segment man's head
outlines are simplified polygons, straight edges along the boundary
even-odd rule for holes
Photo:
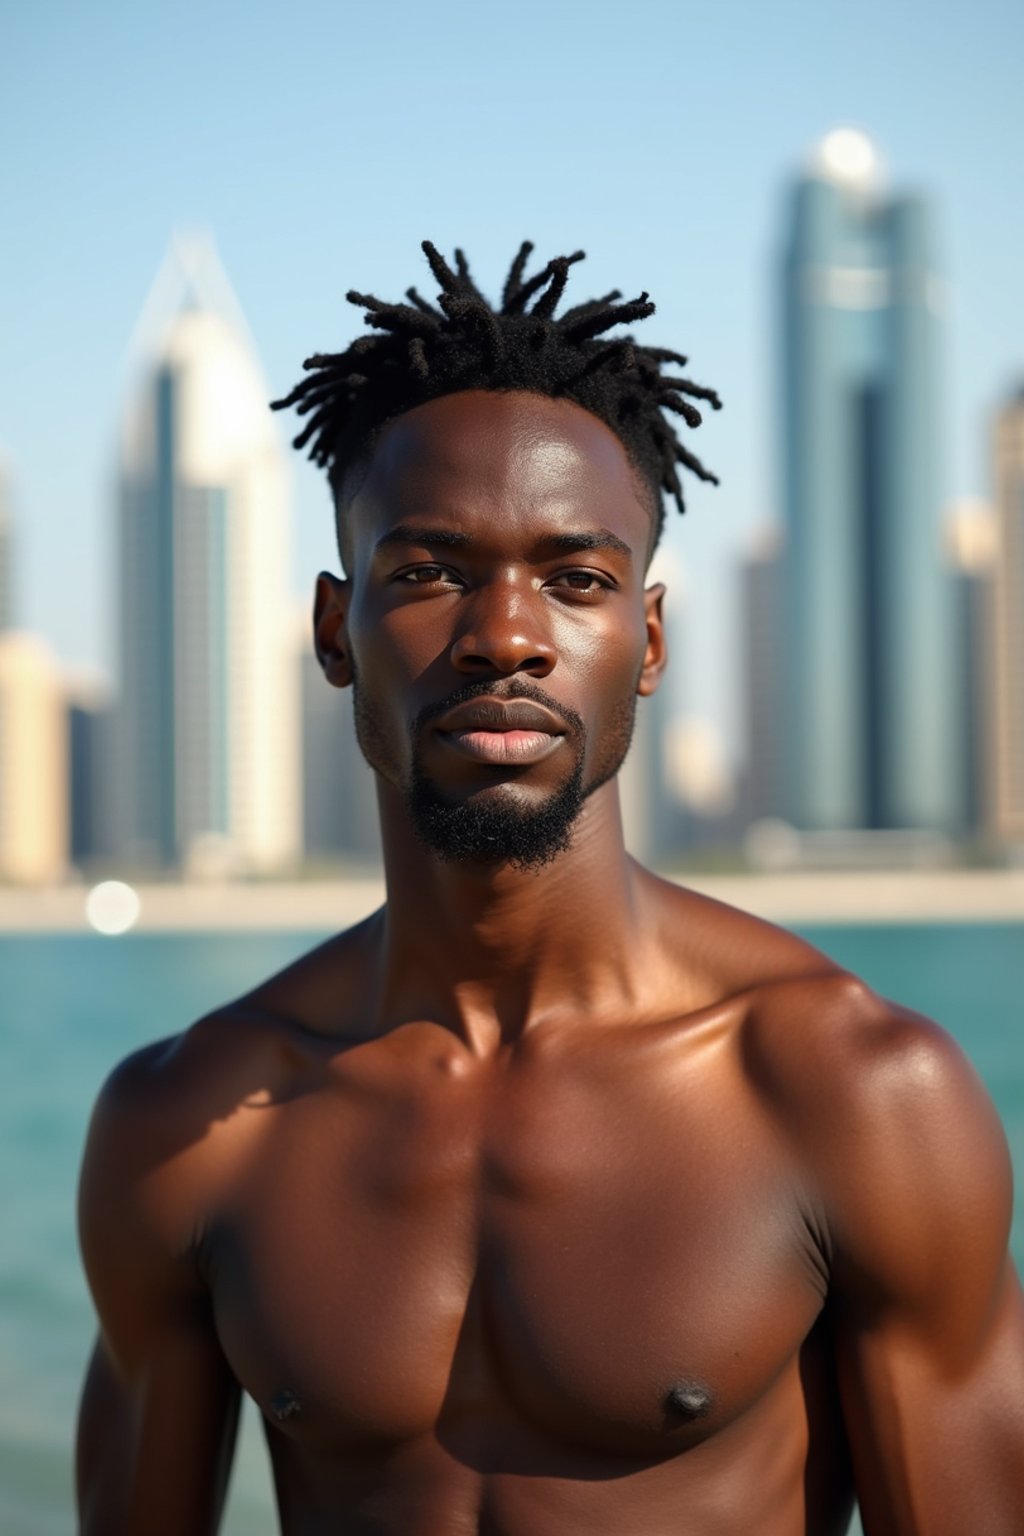
[[[442,310],[458,312],[462,340],[444,344],[445,315],[401,305],[385,338],[366,338],[362,356],[382,363],[374,384],[366,360],[358,384],[343,376],[352,358],[314,360],[326,378],[299,398],[313,407],[314,456],[331,468],[347,579],[319,578],[315,644],[329,682],[354,685],[357,732],[364,754],[385,785],[398,792],[422,841],[444,858],[537,867],[565,848],[586,797],[615,774],[629,745],[636,696],[654,691],[665,663],[660,587],[644,590],[643,577],[660,524],[660,489],[677,461],[692,462],[662,418],[657,393],[677,395],[680,381],[660,379],[658,354],[639,367],[640,351],[574,338],[577,389],[514,383],[517,353],[485,325],[462,259],[457,277],[428,249],[453,286],[441,294]],[[505,290],[509,329],[527,358],[566,384],[568,342],[551,340],[552,315],[571,257],[551,264],[538,279],[522,285],[523,248]],[[661,429],[637,425],[636,395],[645,389]],[[476,335],[476,364],[491,368],[482,384],[469,366],[466,336]],[[399,352],[415,381],[410,401],[398,386]],[[616,295],[568,313],[594,321]],[[417,315],[428,318],[431,349],[411,325]],[[546,285],[542,300],[526,315],[525,300]],[[600,411],[588,402],[604,374]],[[649,313],[646,297],[623,311]],[[380,325],[385,307],[365,300]]]
[[[454,271],[428,240],[422,246],[440,289],[436,308],[410,287],[406,303],[389,304],[351,289],[347,295],[378,334],[362,335],[342,353],[312,355],[303,365],[308,375],[272,408],[294,407],[309,420],[293,442],[329,473],[335,501],[340,551],[347,567],[347,505],[383,425],[428,400],[468,390],[519,391],[573,401],[603,421],[616,434],[649,498],[652,552],[663,528],[663,492],[685,510],[678,466],[715,485],[718,479],[680,442],[667,411],[679,416],[692,428],[702,422],[695,398],[721,407],[715,391],[665,370],[688,362],[680,353],[641,345],[631,335],[608,340],[605,333],[622,324],[648,317],[655,309],[646,292],[623,304],[619,289],[556,314],[571,268],[585,253],[555,258],[529,279],[524,274],[533,244],[524,241],[511,266],[498,308],[493,308],[473,281],[463,252],[456,250]]]

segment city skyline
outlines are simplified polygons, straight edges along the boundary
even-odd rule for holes
[[[638,46],[626,67],[612,29],[573,2],[555,11],[526,3],[514,28],[444,0],[429,13],[395,2],[379,17],[301,2],[285,16],[269,6],[225,4],[212,28],[193,3],[142,12],[113,2],[95,23],[71,5],[13,16],[5,40],[9,80],[1,110],[14,151],[0,168],[6,235],[0,258],[0,326],[7,365],[0,373],[0,440],[12,463],[22,622],[43,632],[65,662],[113,668],[110,499],[121,355],[169,231],[183,220],[212,228],[259,345],[272,394],[288,389],[308,351],[343,343],[361,324],[343,298],[349,285],[395,296],[421,277],[420,238],[464,245],[485,288],[493,293],[524,234],[546,255],[583,246],[589,257],[571,279],[578,297],[615,286],[650,290],[659,311],[646,326],[650,339],[689,352],[695,376],[720,389],[726,408],[702,427],[700,453],[721,476],[721,488],[695,487],[685,521],[671,517],[667,539],[685,569],[688,641],[673,694],[719,727],[734,760],[738,753],[736,553],[778,509],[773,429],[772,276],[782,229],[778,192],[825,130],[846,123],[866,129],[884,152],[893,182],[923,190],[937,212],[940,265],[948,280],[951,497],[990,494],[984,444],[989,416],[1019,376],[1021,206],[1012,194],[1021,116],[1014,66],[1024,35],[1024,12],[1009,3],[985,4],[968,15],[947,4],[892,9],[870,0],[846,30],[809,2],[744,14],[643,0],[628,15]],[[336,564],[327,487],[315,471],[296,461],[294,590],[306,603],[317,567]],[[386,64],[375,65],[382,26],[395,41]]]
[[[871,145],[849,132],[823,142],[819,160],[792,189],[793,243],[783,268],[781,373],[794,515],[786,532],[766,525],[759,546],[740,565],[750,743],[737,783],[712,724],[676,706],[664,688],[642,706],[621,783],[627,846],[646,863],[701,850],[738,850],[745,829],[781,812],[795,828],[821,832],[924,829],[1019,840],[1022,731],[1014,655],[1024,603],[1016,558],[1024,482],[1022,396],[1006,401],[993,438],[1000,498],[994,512],[966,502],[944,526],[932,468],[936,275],[929,264],[927,208],[884,193],[871,177]],[[93,678],[60,670],[40,637],[13,630],[0,639],[0,873],[30,883],[58,880],[73,867],[212,877],[325,869],[338,860],[369,868],[379,855],[372,777],[356,747],[349,697],[327,688],[287,598],[288,485],[254,341],[211,242],[195,238],[173,241],[142,311],[122,410],[119,520],[121,692],[112,699]],[[958,663],[907,675],[908,750],[939,756],[915,712],[917,683],[940,690],[961,711],[942,768],[966,808],[902,802],[877,730],[896,651]],[[859,770],[837,786],[860,794],[830,820],[786,785],[786,687],[815,705],[815,674],[793,673],[783,640],[789,627],[792,653],[818,664],[828,711],[809,712],[798,740],[825,731],[810,789],[835,794],[828,730],[862,754]],[[811,546],[792,566],[810,577],[809,609],[786,559],[809,535],[802,499],[816,508]],[[762,839],[747,850],[754,863],[806,856]],[[873,584],[883,575],[907,597],[889,619]],[[687,653],[686,614],[668,613],[669,651]],[[651,577],[680,585],[676,555],[660,550]],[[991,671],[998,685],[991,701],[978,688]],[[12,530],[0,516],[1,556]]]

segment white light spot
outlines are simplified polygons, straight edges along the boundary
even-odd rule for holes
[[[141,907],[140,899],[132,887],[122,881],[105,881],[91,888],[86,897],[85,909],[87,921],[97,932],[107,935],[117,935],[127,932],[137,921]]]
[[[869,186],[878,182],[880,174],[880,163],[878,155],[869,138],[859,130],[850,128],[839,128],[827,134],[818,147],[816,158],[818,168],[828,178],[842,183]]]

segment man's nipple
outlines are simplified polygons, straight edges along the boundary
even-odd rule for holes
[[[686,1380],[674,1384],[667,1393],[663,1401],[665,1412],[671,1423],[680,1425],[703,1418],[710,1412],[713,1405],[713,1396],[709,1389],[698,1381]]]

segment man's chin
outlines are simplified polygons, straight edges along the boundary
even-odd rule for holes
[[[573,828],[585,801],[579,767],[561,788],[535,802],[513,784],[500,785],[452,803],[443,797],[434,783],[417,768],[407,795],[407,805],[412,825],[420,841],[445,862],[496,868],[507,865],[523,870],[540,869],[553,861],[570,847]]]

